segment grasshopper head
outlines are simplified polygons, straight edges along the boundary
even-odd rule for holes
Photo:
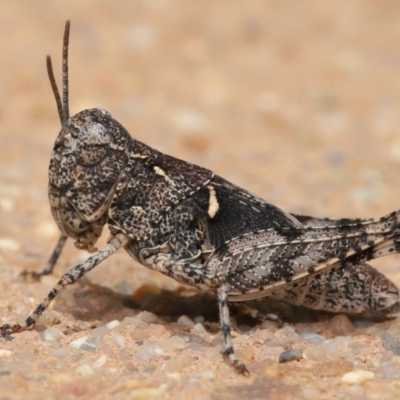
[[[62,127],[55,142],[49,166],[49,200],[53,216],[59,228],[63,234],[76,239],[75,246],[90,251],[95,251],[94,245],[100,236],[107,219],[107,212],[119,178],[127,161],[133,140],[128,133],[107,111],[100,109],[85,110],[69,118],[68,93],[68,59],[69,21],[67,21],[64,34],[63,51],[63,101],[62,101],[55,81],[50,57],[47,57],[47,69],[55,98]]]

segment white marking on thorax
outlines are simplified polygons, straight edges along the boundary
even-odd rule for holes
[[[205,187],[209,190],[209,201],[208,214],[210,218],[213,218],[216,214],[219,209],[219,205],[214,187],[210,185]]]
[[[163,170],[159,167],[158,166],[154,166],[153,168],[156,174],[161,176],[165,178],[167,181],[171,182],[171,178],[166,174],[164,170]]]

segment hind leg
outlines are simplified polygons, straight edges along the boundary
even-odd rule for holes
[[[367,263],[353,263],[347,260],[342,267],[325,274],[322,273],[305,279],[299,282],[297,286],[273,296],[271,298],[284,301],[292,304],[304,306],[313,309],[338,313],[355,314],[364,314],[380,318],[392,318],[396,312],[400,310],[399,295],[399,290],[390,280]]]

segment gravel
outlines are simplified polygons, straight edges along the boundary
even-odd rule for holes
[[[398,76],[400,29],[400,4],[396,2],[262,2],[181,2],[173,0],[122,2],[65,2],[62,8],[51,2],[3,2],[0,23],[2,30],[0,82],[0,302],[2,323],[22,322],[58,281],[63,274],[89,256],[86,252],[77,250],[69,238],[52,275],[34,282],[18,278],[23,269],[41,271],[60,235],[51,215],[47,197],[49,156],[60,125],[45,73],[44,56],[52,53],[59,86],[62,31],[66,16],[71,18],[71,114],[95,106],[104,107],[140,141],[168,154],[202,165],[287,211],[330,217],[379,217],[399,207],[398,175],[400,155],[400,102]],[[399,351],[400,319],[381,322],[305,310],[271,302],[261,302],[261,315],[276,314],[282,321],[264,321],[232,312],[234,347],[251,372],[250,379],[237,375],[222,356],[223,342],[218,321],[217,297],[195,291],[138,264],[122,249],[58,295],[41,319],[41,326],[0,340],[1,399],[181,399],[344,399],[392,400],[398,398],[400,362]],[[400,286],[398,256],[377,259],[374,266]],[[302,360],[278,364],[279,354],[290,349],[303,351]],[[97,247],[104,247],[109,232],[106,227]]]

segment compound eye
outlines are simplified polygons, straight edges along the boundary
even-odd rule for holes
[[[110,135],[104,125],[97,122],[88,122],[81,129],[78,137],[76,149],[76,158],[78,163],[82,165],[92,165],[101,161],[106,156],[110,141]]]

